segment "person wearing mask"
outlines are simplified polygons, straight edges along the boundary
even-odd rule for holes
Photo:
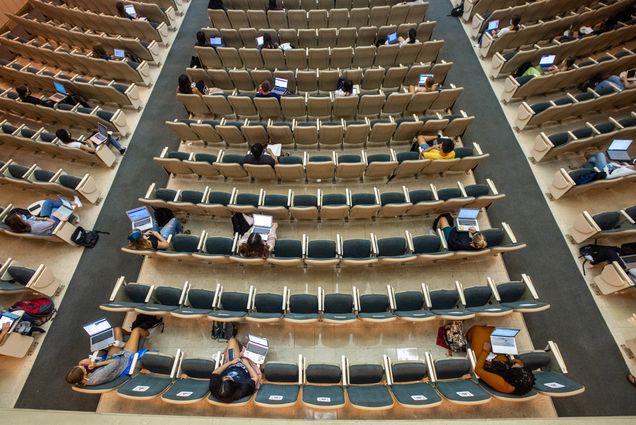
[[[280,96],[279,94],[272,91],[271,84],[268,80],[262,82],[257,91],[255,95],[255,97],[273,97],[280,100]]]
[[[242,356],[243,353],[240,345],[235,336],[232,336],[228,342],[224,354],[224,361],[222,365],[215,369],[212,373],[209,384],[210,394],[216,399],[224,403],[230,403],[252,395],[256,390],[260,383],[261,377],[257,365],[247,358]]]
[[[31,91],[28,86],[19,86],[15,88],[21,102],[40,106],[49,107],[53,107],[54,103],[49,100],[40,99],[32,95]]]
[[[342,83],[342,87],[337,89],[334,93],[336,97],[347,97],[352,95],[353,93],[353,87],[354,89],[353,81],[348,79],[344,79]]]
[[[487,247],[487,242],[483,234],[475,229],[474,227],[470,227],[467,232],[465,231],[460,231],[453,225],[454,221],[450,214],[442,214],[435,221],[433,227],[436,232],[438,229],[442,230],[448,246],[448,250],[453,251],[474,251],[484,249]]]
[[[65,147],[79,149],[91,153],[96,153],[97,146],[91,139],[92,135],[82,141],[75,139],[73,139],[71,133],[65,129],[58,129],[56,132],[56,136]],[[126,152],[126,147],[121,145],[118,138],[109,134],[105,143],[113,147],[122,155]]]
[[[417,37],[416,39],[417,33],[416,28],[412,28],[410,29],[409,29],[407,38],[405,39],[401,37],[398,38],[400,48],[401,47],[410,44],[414,44],[418,42]]]
[[[256,143],[250,146],[250,153],[245,156],[243,160],[243,164],[262,165],[269,165],[273,167],[278,163],[277,157],[273,154],[269,148],[265,149],[263,145],[259,143]]]

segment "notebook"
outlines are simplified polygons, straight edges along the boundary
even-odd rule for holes
[[[88,333],[90,341],[90,348],[91,352],[98,351],[107,348],[115,341],[113,328],[105,318],[103,318],[96,321],[83,325],[84,330]]]
[[[263,364],[266,356],[268,352],[268,343],[267,339],[254,336],[255,335],[248,335],[248,341],[246,345],[244,356],[248,358],[254,362],[258,364]]]
[[[271,152],[274,156],[278,157],[281,155],[282,149],[282,144],[268,144],[267,147]]]
[[[261,235],[266,236],[270,234],[273,222],[273,217],[269,215],[253,214],[253,221],[254,219],[253,228],[253,232]]]
[[[490,31],[491,31],[498,28],[499,26],[499,20],[493,20],[488,23],[487,30]]]
[[[98,128],[98,132],[91,136],[90,140],[94,143],[98,145],[99,145],[107,141],[109,136],[107,127],[100,123],[99,122],[97,126]]]
[[[556,57],[556,55],[542,55],[540,59],[540,60],[539,64],[541,68],[546,69],[550,67],[554,64]]]
[[[479,214],[480,210],[478,209],[460,209],[457,218],[457,222],[456,227],[458,231],[468,231],[470,227],[474,227],[478,232],[479,228],[477,218]]]
[[[387,39],[387,43],[389,44],[393,44],[397,42],[397,32],[392,32],[394,33],[388,34]]]
[[[132,224],[132,230],[138,229],[136,230],[144,231],[153,229],[154,223],[153,217],[147,207],[140,207],[135,209],[127,211],[126,213]]]
[[[628,150],[631,144],[632,144],[632,140],[624,139],[616,139],[609,145],[608,149],[607,154],[610,160],[619,161],[628,161],[631,159]]]
[[[222,46],[222,41],[221,37],[211,37],[210,40],[210,45],[213,47],[218,47]]]
[[[519,329],[507,328],[495,328],[490,336],[491,348],[492,352],[498,354],[514,355],[518,354],[517,346],[515,338],[520,331]]]

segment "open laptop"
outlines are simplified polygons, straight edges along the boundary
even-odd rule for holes
[[[134,5],[125,5],[124,8],[126,13],[134,18],[137,18],[137,15]]]
[[[105,318],[83,325],[84,330],[88,333],[90,341],[90,348],[91,352],[98,351],[107,348],[115,341],[113,328]]]
[[[15,314],[11,312],[5,312],[7,311],[0,313],[0,330],[5,324],[9,323],[9,331],[11,331],[13,327],[16,323],[21,317],[20,315]]]
[[[244,355],[246,357],[258,364],[263,364],[266,356],[268,352],[268,342],[266,339],[254,336],[249,334]]]
[[[627,255],[625,256],[620,256],[619,259],[619,263],[622,263],[623,269],[625,269],[629,274],[631,269],[636,269],[636,255]]]
[[[70,218],[73,213],[73,208],[69,205],[62,205],[53,212],[52,215],[54,217],[61,221],[66,221]]]
[[[258,36],[257,38],[256,36],[256,41],[257,47],[262,47],[264,44],[264,37],[262,36]]]
[[[521,331],[519,329],[509,328],[495,328],[490,336],[491,349],[493,353],[498,354],[516,355],[518,352],[515,336]]]
[[[491,31],[498,28],[499,26],[500,21],[498,20],[494,20],[489,22],[487,27],[487,31]]]
[[[393,32],[393,33],[388,34],[387,39],[387,43],[390,44],[395,44],[397,41],[397,32]]]
[[[272,92],[277,94],[281,96],[285,95],[287,93],[288,81],[289,80],[277,77],[276,76],[275,81],[274,87],[272,91]]]
[[[62,83],[55,81],[53,83],[56,93],[49,97],[49,101],[50,100],[55,103],[58,103],[64,100],[68,95],[68,94],[65,87]]]
[[[474,227],[477,231],[479,228],[477,218],[480,212],[480,209],[460,209],[458,214],[457,219],[456,227],[458,231],[468,231],[470,227]]]
[[[266,236],[270,234],[273,222],[273,216],[257,214],[253,214],[253,232],[261,235]]]
[[[551,67],[554,63],[556,58],[556,55],[542,55],[540,59],[539,64],[542,69],[547,69]]]
[[[109,136],[107,127],[100,123],[99,122],[97,126],[98,128],[98,132],[91,136],[90,140],[94,143],[98,145],[99,145],[107,141]]]
[[[628,150],[631,144],[632,144],[632,140],[624,139],[615,139],[609,146],[607,152],[608,156],[610,160],[619,161],[628,161],[631,159]]]
[[[114,56],[118,59],[123,59],[126,57],[126,53],[124,49],[114,49]]]
[[[217,36],[218,37],[210,37],[210,45],[213,47],[221,47],[222,45],[222,41],[221,37]]]
[[[418,86],[423,87],[424,87],[428,78],[432,78],[434,77],[433,74],[421,74],[420,73],[419,78]]]
[[[144,231],[153,229],[154,220],[150,212],[147,207],[140,207],[135,209],[127,211],[126,213],[132,224],[132,230],[138,229],[136,230]]]
[[[635,80],[636,78],[636,68],[635,68],[627,71],[627,79],[631,81]]]

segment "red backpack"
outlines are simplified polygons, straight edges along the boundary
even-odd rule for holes
[[[50,320],[56,311],[52,299],[48,297],[43,297],[27,300],[23,300],[16,303],[10,308],[10,311],[23,310],[24,313],[21,319],[31,322],[35,326],[40,326]]]

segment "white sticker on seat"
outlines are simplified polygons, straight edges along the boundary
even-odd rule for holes
[[[187,397],[192,395],[194,393],[191,391],[182,391],[178,393],[175,395],[178,397]]]
[[[419,395],[411,395],[411,398],[416,401],[422,401],[427,400],[427,397],[423,395],[417,394]]]
[[[133,388],[132,391],[137,392],[144,392],[146,391],[151,387],[147,386],[137,386]]]
[[[268,400],[277,401],[283,400],[283,396],[281,395],[270,395]]]
[[[559,383],[555,382],[547,382],[549,383],[544,383],[545,386],[551,388],[556,389],[565,387],[565,386]]]
[[[474,397],[474,394],[469,391],[459,391],[455,393],[461,397]]]
[[[523,307],[532,306],[535,304],[527,303],[522,303],[524,304],[519,304],[519,306]]]
[[[317,401],[320,402],[331,402],[331,398],[329,397],[317,397]]]
[[[485,311],[499,311],[499,309],[497,308],[487,308],[489,309],[485,309]]]

